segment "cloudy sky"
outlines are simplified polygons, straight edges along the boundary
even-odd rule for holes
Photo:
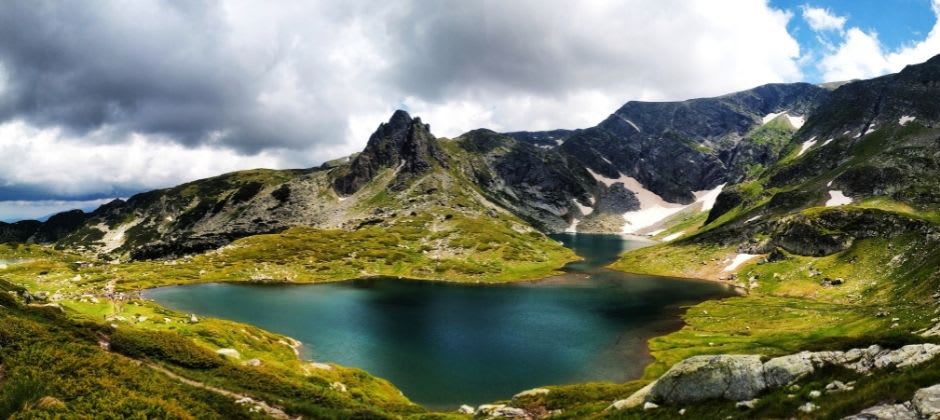
[[[146,0],[101,2],[12,0],[0,7],[0,220],[40,217],[66,208],[92,208],[108,199],[239,169],[307,167],[360,150],[375,127],[399,107],[423,117],[437,136],[453,136],[478,127],[509,131],[593,126],[627,100],[672,100],[722,94],[771,82],[817,82],[870,77],[892,72],[940,53],[940,0],[770,0],[585,0],[442,1],[434,0],[328,0],[284,2]]]

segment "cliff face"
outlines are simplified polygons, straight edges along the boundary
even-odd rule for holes
[[[421,122],[420,118],[413,118],[405,111],[399,110],[394,113],[389,121],[380,125],[370,138],[364,151],[353,159],[350,166],[333,181],[334,189],[343,196],[353,194],[375,178],[383,168],[400,168],[391,188],[398,190],[402,189],[408,181],[429,171],[436,165],[447,167],[447,158],[430,132],[430,126]]]

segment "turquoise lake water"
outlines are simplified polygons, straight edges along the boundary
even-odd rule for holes
[[[621,382],[639,377],[648,361],[647,339],[681,328],[681,306],[734,294],[729,287],[717,283],[626,274],[604,269],[621,251],[644,245],[642,241],[625,239],[618,236],[577,234],[554,236],[586,259],[566,267],[567,274],[533,283],[486,286],[383,278],[314,285],[205,284],[159,288],[147,291],[144,296],[179,311],[249,323],[303,341],[305,358],[360,368],[391,381],[415,402],[434,408],[449,409],[465,404],[473,405],[509,398],[515,393],[538,386],[593,381]]]

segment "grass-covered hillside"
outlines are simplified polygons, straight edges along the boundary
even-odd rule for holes
[[[195,320],[143,302],[128,302],[117,316],[128,321],[95,315],[80,303],[69,303],[61,306],[39,303],[38,299],[24,298],[29,292],[6,281],[0,281],[0,407],[0,417],[7,418],[217,418],[221,419],[285,417],[328,418],[372,418],[421,416],[424,411],[410,403],[390,384],[360,371],[331,365],[302,362],[295,357],[287,339],[249,326],[215,320]],[[217,352],[219,348],[234,349],[224,356]]]
[[[877,344],[892,346],[928,342],[935,338],[920,335],[938,324],[936,307],[940,290],[940,206],[934,195],[940,188],[940,158],[937,153],[939,131],[932,127],[938,116],[927,108],[892,95],[907,95],[911,74],[940,80],[940,71],[923,72],[937,63],[928,63],[878,81],[883,96],[863,96],[857,82],[838,88],[783,147],[780,162],[750,174],[743,182],[726,187],[706,221],[676,241],[628,252],[610,267],[623,271],[668,276],[693,277],[736,284],[745,296],[693,305],[684,316],[687,325],[679,331],[651,340],[650,347],[656,362],[647,368],[645,378],[652,381],[682,359],[701,354],[756,354],[772,357],[808,350],[843,350]],[[836,419],[879,403],[908,401],[916,389],[937,383],[940,364],[933,362],[923,370],[914,369],[874,378],[859,378],[856,390],[817,402],[821,409],[801,416]],[[789,417],[809,398],[792,388],[761,397],[758,409],[747,413],[754,416]],[[735,415],[734,403],[716,403],[690,407],[689,413],[704,412]],[[825,372],[809,380],[819,383],[853,376],[842,372]]]

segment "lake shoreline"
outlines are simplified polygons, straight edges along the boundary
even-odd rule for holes
[[[224,281],[187,284],[201,288],[174,292],[170,289],[157,299],[151,292],[172,287],[164,286],[145,290],[145,298],[171,310],[248,324],[289,338],[295,357],[302,362],[321,362],[359,368],[388,380],[424,407],[454,409],[458,403],[484,403],[509,398],[516,393],[537,386],[557,386],[599,383],[617,384],[642,379],[646,368],[656,362],[650,344],[651,340],[680,330],[687,325],[683,318],[689,308],[701,302],[733,296],[741,291],[720,282],[721,287],[706,286],[717,282],[696,279],[626,273],[606,267],[618,257],[623,247],[637,246],[638,242],[618,236],[570,235],[564,243],[577,252],[580,257],[552,275],[514,281],[487,282],[410,278],[391,276],[372,276],[312,282],[282,281]],[[485,365],[512,379],[498,390],[472,380],[451,378],[445,387],[436,373],[416,380],[414,375],[401,376],[401,362],[381,362],[376,354],[336,357],[337,335],[373,330],[375,326],[357,327],[315,312],[296,312],[288,302],[303,301],[305,306],[325,308],[337,300],[348,300],[350,296],[366,296],[366,302],[386,302],[365,312],[376,311],[402,325],[425,325],[421,331],[426,334],[430,325],[460,334],[467,334],[495,355],[514,354],[511,350],[492,350],[505,343],[505,329],[526,330],[543,323],[549,329],[524,339],[528,371],[546,371],[535,377],[501,368],[486,356],[476,361],[476,372]],[[462,307],[454,295],[476,295],[469,302],[486,302],[486,312],[505,314],[480,323],[471,313],[426,318],[423,307]],[[273,305],[283,311],[272,319],[286,316],[321,322],[298,327],[259,318],[243,308]],[[557,339],[581,343],[566,350],[580,352],[580,356],[552,369],[538,367],[540,362],[559,356]],[[291,286],[321,285],[327,288],[277,292],[276,288],[260,291],[205,287],[209,284],[232,286]],[[515,313],[519,302],[532,302],[538,295],[556,296],[547,302],[569,302],[563,308],[535,302],[535,312]],[[607,326],[602,328],[591,324],[557,324],[550,320],[557,316],[587,319],[601,315]],[[421,355],[411,352],[407,359],[421,360],[429,372],[439,371],[441,357]],[[381,359],[401,360],[394,344],[385,344]],[[422,318],[409,321],[397,308],[416,308]],[[434,351],[460,361],[460,351],[447,346]],[[433,343],[445,343],[439,339],[416,343],[419,349]],[[463,326],[448,326],[455,318],[470,323]],[[579,337],[585,334],[602,334],[586,341]],[[384,322],[378,331],[397,328]],[[291,300],[279,300],[280,296],[296,296]],[[457,287],[437,289],[434,284]],[[476,324],[483,330],[465,329]],[[346,314],[362,314],[360,308]],[[441,389],[429,394],[428,387]],[[178,298],[177,304],[163,305]],[[435,320],[426,326],[424,320]],[[595,341],[605,335],[610,338]]]

